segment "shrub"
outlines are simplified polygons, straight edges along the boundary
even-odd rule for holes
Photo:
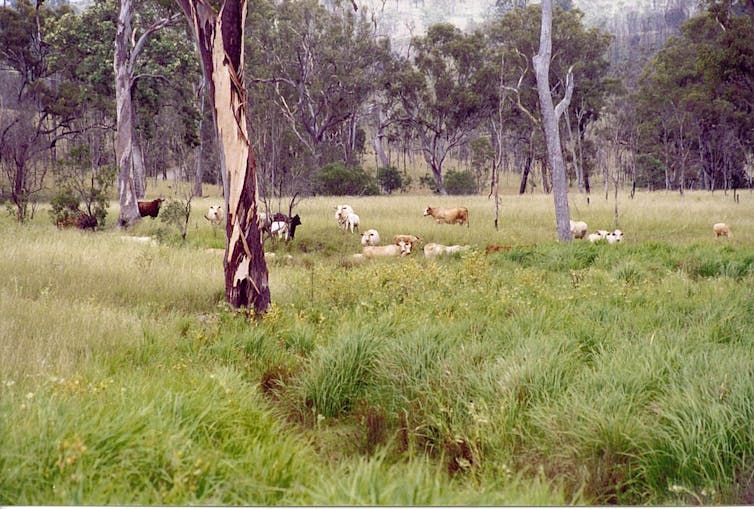
[[[403,179],[401,174],[395,167],[389,166],[387,167],[382,167],[377,169],[377,180],[379,183],[383,193],[390,194],[394,191],[402,188],[403,184]]]
[[[170,199],[166,206],[162,208],[161,212],[159,215],[161,221],[178,229],[182,240],[185,241],[188,229],[188,225],[191,212],[191,197],[187,200],[175,199]]]
[[[70,188],[63,188],[51,199],[51,209],[49,213],[53,223],[57,225],[69,224],[73,224],[82,213],[79,207],[81,203]]]
[[[446,173],[444,180],[445,182],[445,187],[448,194],[460,195],[476,194],[478,190],[476,180],[473,174],[469,171],[461,171],[451,170]]]
[[[80,145],[72,148],[65,158],[58,162],[56,173],[59,192],[51,201],[52,209],[50,213],[53,222],[58,225],[75,226],[82,228],[102,228],[105,223],[109,201],[108,197],[109,191],[115,180],[116,170],[115,166],[102,166],[94,168],[90,167],[89,145]],[[83,210],[78,208],[83,202]]]
[[[429,174],[425,174],[424,176],[420,177],[419,182],[421,186],[429,188],[432,192],[437,193],[439,191],[435,180],[433,176]]]
[[[379,189],[373,178],[366,174],[364,170],[358,166],[347,168],[341,163],[330,163],[322,168],[315,178],[315,186],[317,193],[325,195],[374,195],[379,194]]]

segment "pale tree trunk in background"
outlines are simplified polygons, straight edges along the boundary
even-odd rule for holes
[[[133,122],[132,87],[132,76],[130,70],[130,42],[132,34],[132,28],[133,4],[131,0],[121,0],[115,42],[114,68],[116,85],[117,128],[116,143],[116,157],[119,170],[118,185],[120,209],[119,223],[122,228],[131,226],[140,219],[137,201],[136,177],[134,171],[132,148]]]
[[[390,160],[385,152],[382,140],[385,136],[384,131],[385,129],[384,116],[381,110],[378,113],[378,122],[377,131],[373,139],[373,145],[378,162],[378,167],[390,167]]]
[[[120,0],[120,5],[115,42],[114,64],[117,116],[116,157],[119,170],[118,183],[120,208],[119,223],[122,227],[129,227],[140,219],[138,209],[137,198],[143,197],[145,189],[145,176],[141,146],[136,142],[135,125],[135,107],[132,94],[135,80],[134,73],[137,59],[143,50],[147,41],[155,31],[171,24],[178,19],[178,14],[158,20],[145,30],[137,41],[133,41],[133,30],[132,25],[134,4],[132,0]]]
[[[135,112],[135,105],[132,100],[132,117],[133,121],[131,139],[132,137],[132,158],[135,194],[137,198],[144,198],[146,195],[146,174],[142,149],[140,141],[135,129],[135,121],[136,117]]]
[[[204,169],[203,163],[204,143],[200,143],[198,149],[194,186],[193,196],[201,198],[203,194],[202,186]],[[199,113],[200,117],[198,129],[200,137],[202,137],[205,111],[206,78],[203,77],[198,93],[200,97],[200,104]]]
[[[542,0],[542,17],[539,52],[533,58],[533,63],[535,68],[538,92],[547,148],[549,165],[552,176],[553,192],[558,239],[562,241],[569,241],[573,238],[570,230],[566,172],[565,163],[563,158],[558,125],[559,118],[567,108],[573,91],[573,81],[570,69],[568,73],[566,95],[555,108],[553,104],[549,83],[549,70],[552,51],[551,31],[552,27],[552,0]]]
[[[221,163],[226,213],[226,248],[224,262],[226,300],[235,308],[252,307],[257,317],[269,310],[270,298],[267,267],[263,252],[263,237],[258,224],[256,164],[248,138],[243,68],[244,54],[244,30],[247,8],[245,0],[225,0],[217,15],[207,0],[176,0],[184,12],[192,28],[200,54],[221,150]]]

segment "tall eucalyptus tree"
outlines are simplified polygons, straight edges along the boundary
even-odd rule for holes
[[[226,216],[226,247],[224,262],[226,300],[235,308],[252,308],[257,317],[264,314],[270,307],[268,271],[263,251],[263,240],[257,213],[257,185],[256,162],[250,144],[246,110],[246,94],[244,82],[244,39],[247,5],[245,0],[224,0],[217,12],[207,0],[176,0],[184,12],[194,35],[209,91],[209,97],[222,154],[221,160]]]
[[[389,85],[389,93],[399,100],[400,108],[396,108],[390,115],[417,134],[424,158],[432,173],[438,193],[446,194],[443,176],[443,165],[451,150],[467,142],[472,133],[486,117],[493,107],[496,95],[497,82],[494,68],[490,64],[485,48],[485,40],[482,33],[465,34],[451,24],[438,24],[430,27],[425,37],[418,37],[413,40],[414,50],[413,61],[404,62],[403,68],[394,75],[394,79]]]
[[[116,158],[119,172],[118,181],[118,190],[120,209],[119,224],[124,227],[130,226],[140,219],[137,200],[144,195],[144,175],[143,156],[135,134],[135,105],[133,97],[133,89],[138,78],[139,59],[149,40],[157,31],[176,22],[181,14],[165,11],[149,22],[137,37],[133,25],[135,0],[120,0],[116,29],[113,66],[115,76],[116,116],[117,133],[116,138]]]

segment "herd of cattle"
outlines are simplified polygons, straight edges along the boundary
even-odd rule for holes
[[[361,219],[351,205],[343,204],[335,206],[335,219],[339,227],[352,233],[361,232],[362,252],[355,254],[353,258],[371,258],[409,255],[415,247],[424,241],[419,237],[409,234],[393,235],[391,244],[383,245],[378,230],[370,229],[360,232]],[[296,228],[302,224],[299,214],[288,216],[279,212],[271,216],[263,212],[259,216],[260,227],[268,237],[289,240],[294,238]],[[570,220],[570,231],[575,239],[587,239],[591,242],[606,241],[609,245],[623,241],[623,232],[618,229],[612,231],[600,230],[588,233],[588,226],[586,222]],[[431,217],[439,224],[457,224],[469,226],[469,216],[467,207],[444,208],[427,206],[422,215]],[[446,245],[430,242],[423,246],[424,255],[431,258],[439,255],[459,252],[472,248],[467,245]],[[163,199],[159,198],[155,200],[138,202],[139,211],[141,216],[157,217]],[[222,205],[211,205],[204,217],[213,224],[218,225],[223,223],[225,217]],[[716,237],[732,237],[730,227],[725,223],[715,223],[712,230]],[[485,248],[487,253],[511,248],[495,245],[490,245]]]

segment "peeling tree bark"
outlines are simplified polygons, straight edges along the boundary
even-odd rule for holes
[[[533,58],[543,123],[545,133],[549,164],[552,174],[553,191],[558,237],[560,241],[569,241],[573,239],[570,230],[566,172],[560,140],[558,121],[570,102],[573,90],[573,81],[570,69],[568,73],[566,92],[564,97],[558,105],[554,107],[549,84],[549,70],[552,53],[552,40],[551,36],[552,22],[552,0],[542,0],[542,15],[539,51]]]
[[[221,162],[226,214],[226,250],[224,260],[226,300],[236,308],[252,307],[257,317],[269,310],[270,298],[267,268],[263,252],[263,236],[258,224],[256,163],[248,139],[243,67],[243,38],[247,7],[245,0],[225,0],[217,14],[206,0],[176,0],[188,19],[195,37],[208,87],[209,96],[221,149]]]
[[[133,5],[132,0],[121,0],[115,42],[114,66],[116,90],[117,125],[116,144],[116,155],[119,171],[118,186],[120,210],[119,223],[121,227],[129,227],[141,218],[138,210],[136,182],[138,178],[134,174],[132,147],[133,124],[132,85],[132,76],[129,68],[130,56],[130,41],[132,33],[132,25]]]

